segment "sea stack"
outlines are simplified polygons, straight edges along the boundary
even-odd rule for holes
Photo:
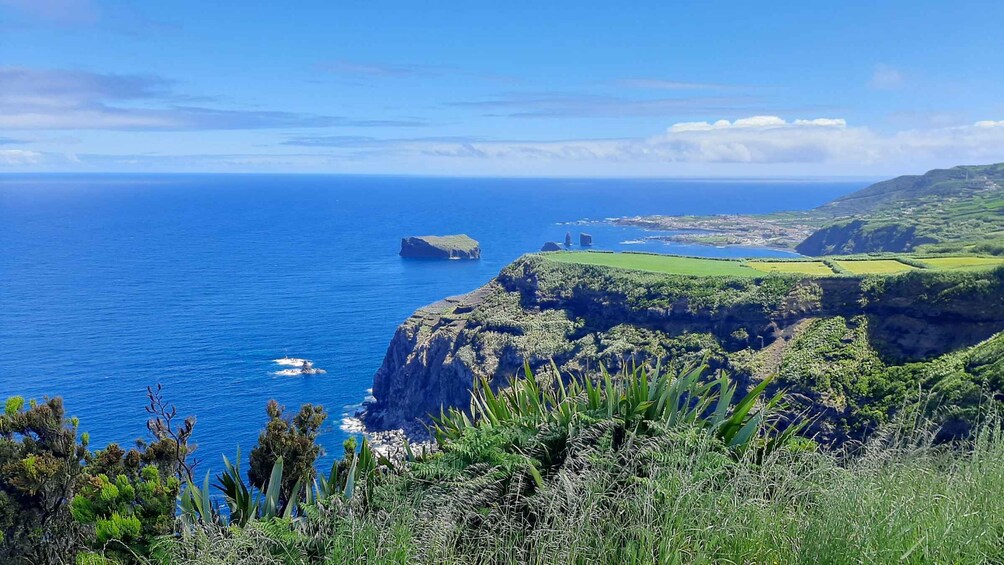
[[[547,242],[542,246],[541,250],[542,252],[561,251],[563,247],[559,243],[555,242]]]
[[[464,234],[436,236],[417,236],[402,238],[400,256],[408,258],[437,259],[464,259],[473,260],[480,259],[480,249],[478,241]]]
[[[565,246],[567,247],[571,247],[572,245],[572,236],[570,232],[566,232],[565,241]]]
[[[585,247],[592,246],[593,242],[593,238],[590,234],[580,233],[579,238],[581,247]]]

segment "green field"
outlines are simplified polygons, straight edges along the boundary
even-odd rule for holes
[[[952,257],[922,258],[918,260],[932,268],[949,270],[972,269],[994,267],[1004,265],[1004,258],[996,257]]]
[[[913,270],[916,268],[893,259],[877,259],[875,260],[848,260],[834,261],[837,265],[851,273],[857,275],[880,274],[896,274]]]
[[[737,261],[707,259],[688,257],[647,254],[625,253],[568,252],[561,252],[545,255],[550,260],[558,262],[612,267],[669,274],[690,275],[755,276],[756,272]]]
[[[825,276],[834,275],[834,271],[821,261],[750,261],[745,264],[755,270],[763,272],[791,273],[818,276]]]
[[[812,276],[837,276],[835,272],[822,261],[804,260],[733,260],[636,253],[587,252],[559,252],[543,254],[548,259],[555,262],[610,267],[667,274],[703,276],[728,276],[757,277],[767,273],[789,274]],[[887,275],[903,273],[920,269],[895,259],[845,259],[835,261],[836,265],[851,275]],[[928,266],[930,270],[969,270],[1004,266],[1004,258],[968,256],[913,259],[913,263],[918,261]]]

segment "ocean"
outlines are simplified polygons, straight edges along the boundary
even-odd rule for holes
[[[366,396],[396,326],[421,305],[478,288],[521,254],[538,250],[545,241],[563,241],[566,231],[592,233],[596,249],[629,250],[709,256],[785,256],[786,252],[682,245],[643,239],[652,232],[591,222],[606,218],[650,214],[754,213],[809,208],[865,186],[866,182],[771,181],[483,179],[301,175],[0,175],[0,400],[13,395],[37,398],[60,395],[96,448],[114,441],[126,446],[146,434],[145,387],[159,383],[180,414],[197,416],[195,438],[201,473],[220,470],[222,454],[248,453],[265,421],[265,403],[274,398],[293,412],[303,403],[322,403],[330,414],[320,440],[326,452],[322,466],[339,456],[350,432],[343,424]],[[429,261],[401,259],[397,253],[403,236],[466,233],[482,243],[481,261]],[[310,359],[327,374],[292,377],[274,374],[283,368],[272,361],[285,355]]]

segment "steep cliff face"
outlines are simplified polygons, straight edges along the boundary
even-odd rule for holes
[[[524,361],[536,370],[547,370],[552,360],[563,373],[587,373],[602,364],[613,370],[633,360],[660,360],[666,365],[703,361],[727,369],[747,384],[777,371],[787,376],[777,385],[793,388],[799,398],[812,399],[812,410],[822,417],[817,431],[834,442],[856,436],[871,424],[859,422],[867,394],[860,384],[876,381],[874,374],[900,365],[937,359],[976,344],[1004,330],[1004,276],[1000,273],[919,273],[884,279],[765,277],[761,279],[708,278],[662,275],[559,263],[533,255],[517,261],[486,286],[474,292],[420,309],[397,330],[374,381],[375,402],[366,409],[365,422],[373,430],[404,428],[420,435],[421,423],[445,406],[467,406],[471,385],[480,378],[498,388],[521,373]],[[868,416],[880,422],[881,413]]]

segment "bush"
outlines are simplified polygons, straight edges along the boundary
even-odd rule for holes
[[[42,402],[30,401],[26,410],[23,397],[14,397],[6,400],[4,413],[0,417],[0,563],[51,563],[72,561],[83,531],[70,515],[66,502],[74,496],[78,479],[83,471],[86,445],[78,439],[77,420],[66,417],[61,398],[50,398]]]
[[[285,408],[279,405],[275,400],[271,400],[266,407],[268,421],[250,455],[250,467],[248,471],[248,478],[252,485],[264,491],[268,489],[272,471],[277,461],[281,458],[285,464],[279,496],[283,507],[289,500],[297,482],[308,483],[315,477],[314,465],[322,449],[316,442],[320,428],[327,416],[324,407],[305,404],[292,419],[284,417]]]

